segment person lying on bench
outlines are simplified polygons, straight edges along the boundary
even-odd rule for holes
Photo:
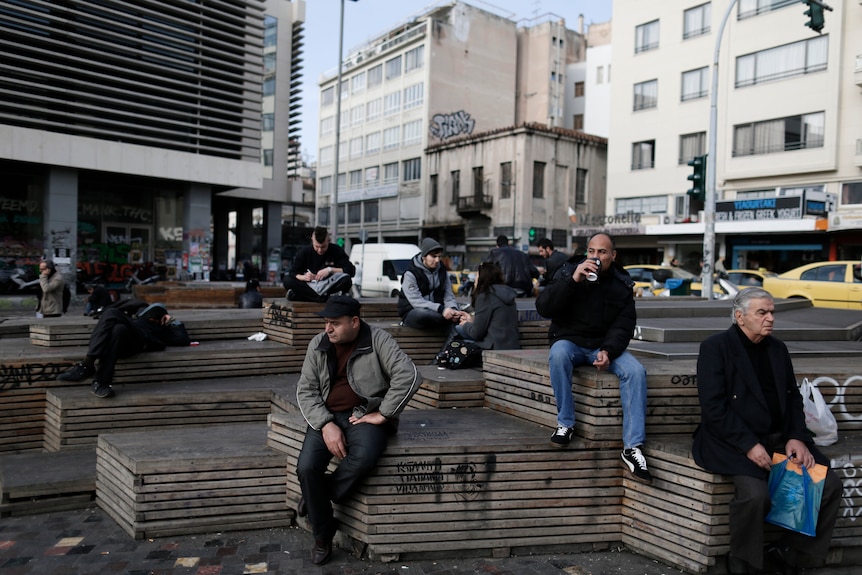
[[[325,319],[325,331],[317,335],[309,344],[297,386],[297,402],[308,426],[296,469],[302,493],[297,509],[300,518],[307,515],[315,538],[310,560],[320,566],[329,560],[337,527],[331,502],[339,503],[345,501],[359,481],[374,469],[386,446],[388,436],[397,431],[397,418],[421,383],[417,368],[388,332],[370,326],[360,319],[360,303],[348,295],[332,295],[319,315]],[[333,456],[341,460],[334,472],[327,475],[327,467]]]
[[[144,351],[162,351],[168,346],[182,347],[190,345],[190,339],[182,323],[172,317],[163,304],[157,303],[149,305],[140,300],[127,300],[118,305],[105,308],[99,316],[99,320],[90,337],[86,356],[71,369],[59,375],[57,379],[63,381],[80,381],[94,376],[91,392],[99,398],[110,398],[115,394],[111,386],[117,359],[130,357]]]

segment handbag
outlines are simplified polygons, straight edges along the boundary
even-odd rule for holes
[[[469,368],[481,366],[482,360],[482,348],[478,346],[475,342],[469,342],[456,337],[438,353],[435,359],[438,368],[457,369]]]
[[[770,471],[768,484],[771,503],[771,508],[765,520],[772,524],[813,537],[816,535],[816,526],[818,518],[827,468],[823,465],[817,464],[810,470],[790,460],[784,454],[774,453],[773,458],[773,465]]]
[[[804,378],[800,390],[803,400],[803,408],[806,426],[814,437],[814,443],[819,446],[826,446],[834,444],[838,439],[838,427],[836,419],[830,410],[816,384],[809,382],[808,378]]]

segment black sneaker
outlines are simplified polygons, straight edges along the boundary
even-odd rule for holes
[[[95,374],[95,368],[86,365],[82,362],[77,362],[73,368],[59,375],[56,379],[63,381],[69,381],[76,382],[91,377]]]
[[[286,299],[289,301],[293,301],[295,298],[295,293],[293,289],[288,289],[286,295]]]
[[[573,435],[574,430],[575,429],[563,426],[558,426],[551,438],[551,443],[553,447],[561,448],[567,446],[570,442]]]
[[[92,385],[91,391],[96,397],[103,398],[109,398],[114,396],[113,388],[109,385],[102,384],[95,380]]]
[[[642,482],[648,483],[652,483],[652,477],[647,467],[647,463],[641,451],[640,446],[636,447],[624,449],[621,454],[622,461],[627,465],[634,478]]]

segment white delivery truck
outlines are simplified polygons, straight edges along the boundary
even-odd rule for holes
[[[402,274],[407,268],[411,259],[420,252],[420,248],[413,244],[391,243],[353,244],[350,254],[350,260],[357,268],[357,276],[361,275],[360,284],[362,297],[397,297],[400,292]]]

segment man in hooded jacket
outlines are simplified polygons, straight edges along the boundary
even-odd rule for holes
[[[403,325],[420,329],[443,329],[459,323],[462,313],[457,304],[447,272],[441,262],[443,248],[437,241],[431,238],[422,239],[419,253],[414,257],[402,277],[402,287],[397,306]]]

